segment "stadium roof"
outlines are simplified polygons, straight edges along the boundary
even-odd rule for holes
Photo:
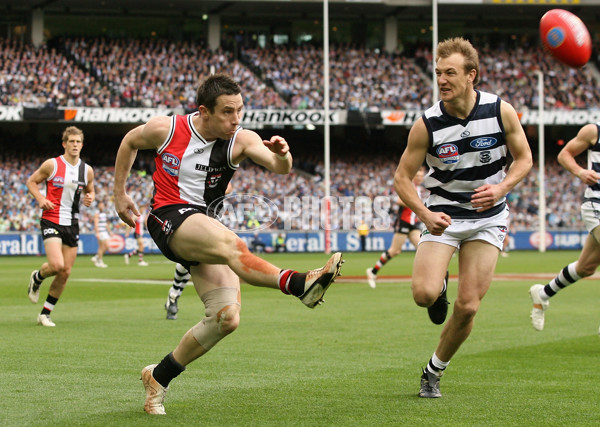
[[[13,11],[25,11],[39,9],[51,14],[72,13],[108,15],[114,14],[145,15],[189,15],[218,14],[224,16],[269,16],[282,15],[294,17],[319,16],[323,11],[322,0],[248,0],[226,1],[202,0],[108,0],[87,1],[77,0],[2,0],[0,4],[0,10]],[[472,3],[483,3],[486,8],[494,8],[494,18],[499,14],[509,20],[519,14],[518,9],[523,9],[524,13],[531,14],[536,8],[542,10],[554,7],[567,8],[571,10],[590,5],[600,5],[600,0],[562,0],[558,5],[556,0],[438,0],[439,6],[452,15],[454,11],[462,16],[476,13],[478,6]],[[329,0],[330,13],[338,16],[349,15],[406,15],[410,17],[431,10],[431,0]]]
[[[33,9],[42,9],[45,15],[92,16],[117,17],[195,18],[202,19],[206,16],[219,15],[224,23],[248,25],[286,26],[290,20],[321,20],[323,13],[323,0],[249,0],[227,1],[204,0],[0,0],[0,23],[14,21],[15,16],[20,16],[22,22]],[[440,22],[459,23],[464,27],[479,31],[483,29],[495,28],[500,31],[512,31],[519,29],[529,32],[537,32],[537,21],[547,10],[558,7],[567,9],[580,16],[593,34],[600,31],[600,0],[438,0],[439,6],[438,18]],[[340,20],[353,21],[382,19],[389,16],[397,17],[399,22],[409,24],[431,21],[432,17],[431,0],[329,0],[329,20]]]

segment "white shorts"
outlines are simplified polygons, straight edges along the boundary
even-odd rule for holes
[[[588,232],[592,232],[593,229],[600,225],[600,203],[589,201],[585,201],[581,206],[581,213],[584,224]]]
[[[107,231],[103,231],[98,233],[98,240],[103,241],[108,240],[110,237],[109,233]]]
[[[441,243],[460,248],[461,243],[469,241],[481,240],[491,244],[501,250],[508,231],[508,210],[506,210],[492,217],[473,220],[452,220],[452,224],[445,230],[441,236],[436,236],[431,234],[426,230],[422,235],[419,243],[427,241]]]

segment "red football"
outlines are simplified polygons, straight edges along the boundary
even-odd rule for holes
[[[569,66],[577,68],[581,67],[587,63],[591,55],[591,38],[587,28],[580,18],[567,10],[559,9],[552,9],[545,13],[540,20],[540,38],[545,48],[558,60]]]

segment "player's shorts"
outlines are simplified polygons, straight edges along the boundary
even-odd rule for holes
[[[585,201],[581,206],[581,211],[582,219],[586,228],[588,232],[592,232],[600,223],[600,203],[592,201]]]
[[[141,233],[134,232],[134,238],[136,239],[143,238],[143,234]]]
[[[428,230],[424,230],[419,243],[426,241],[436,242],[446,244],[458,248],[464,242],[477,240],[484,241],[497,247],[501,251],[508,231],[508,210],[505,210],[500,213],[492,217],[473,220],[452,220],[452,224],[445,230],[441,236],[432,235]]]
[[[61,239],[63,245],[71,247],[77,247],[79,239],[79,229],[77,220],[71,226],[65,226],[57,224],[45,219],[41,219],[40,222],[41,232],[43,240],[57,237]]]
[[[103,241],[105,241],[109,239],[110,237],[109,233],[106,231],[102,231],[98,233],[98,240]]]
[[[422,231],[422,223],[418,221],[415,225],[408,222],[402,220],[398,217],[394,223],[394,233],[408,235],[411,231],[416,230],[420,232]]]
[[[190,266],[199,264],[198,262],[190,261],[179,257],[172,252],[169,246],[169,240],[172,235],[189,216],[196,214],[202,214],[206,215],[206,208],[194,205],[184,204],[177,204],[167,206],[154,210],[148,215],[147,226],[150,235],[164,256],[173,261],[182,264],[185,268],[189,270]]]

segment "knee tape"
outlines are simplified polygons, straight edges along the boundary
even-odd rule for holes
[[[238,322],[233,317],[238,315],[241,305],[240,300],[239,289],[237,288],[218,288],[205,293],[201,298],[206,308],[204,319],[193,327],[191,330],[194,337],[205,350],[209,350],[225,336],[234,330],[237,324],[231,330],[232,322]]]

